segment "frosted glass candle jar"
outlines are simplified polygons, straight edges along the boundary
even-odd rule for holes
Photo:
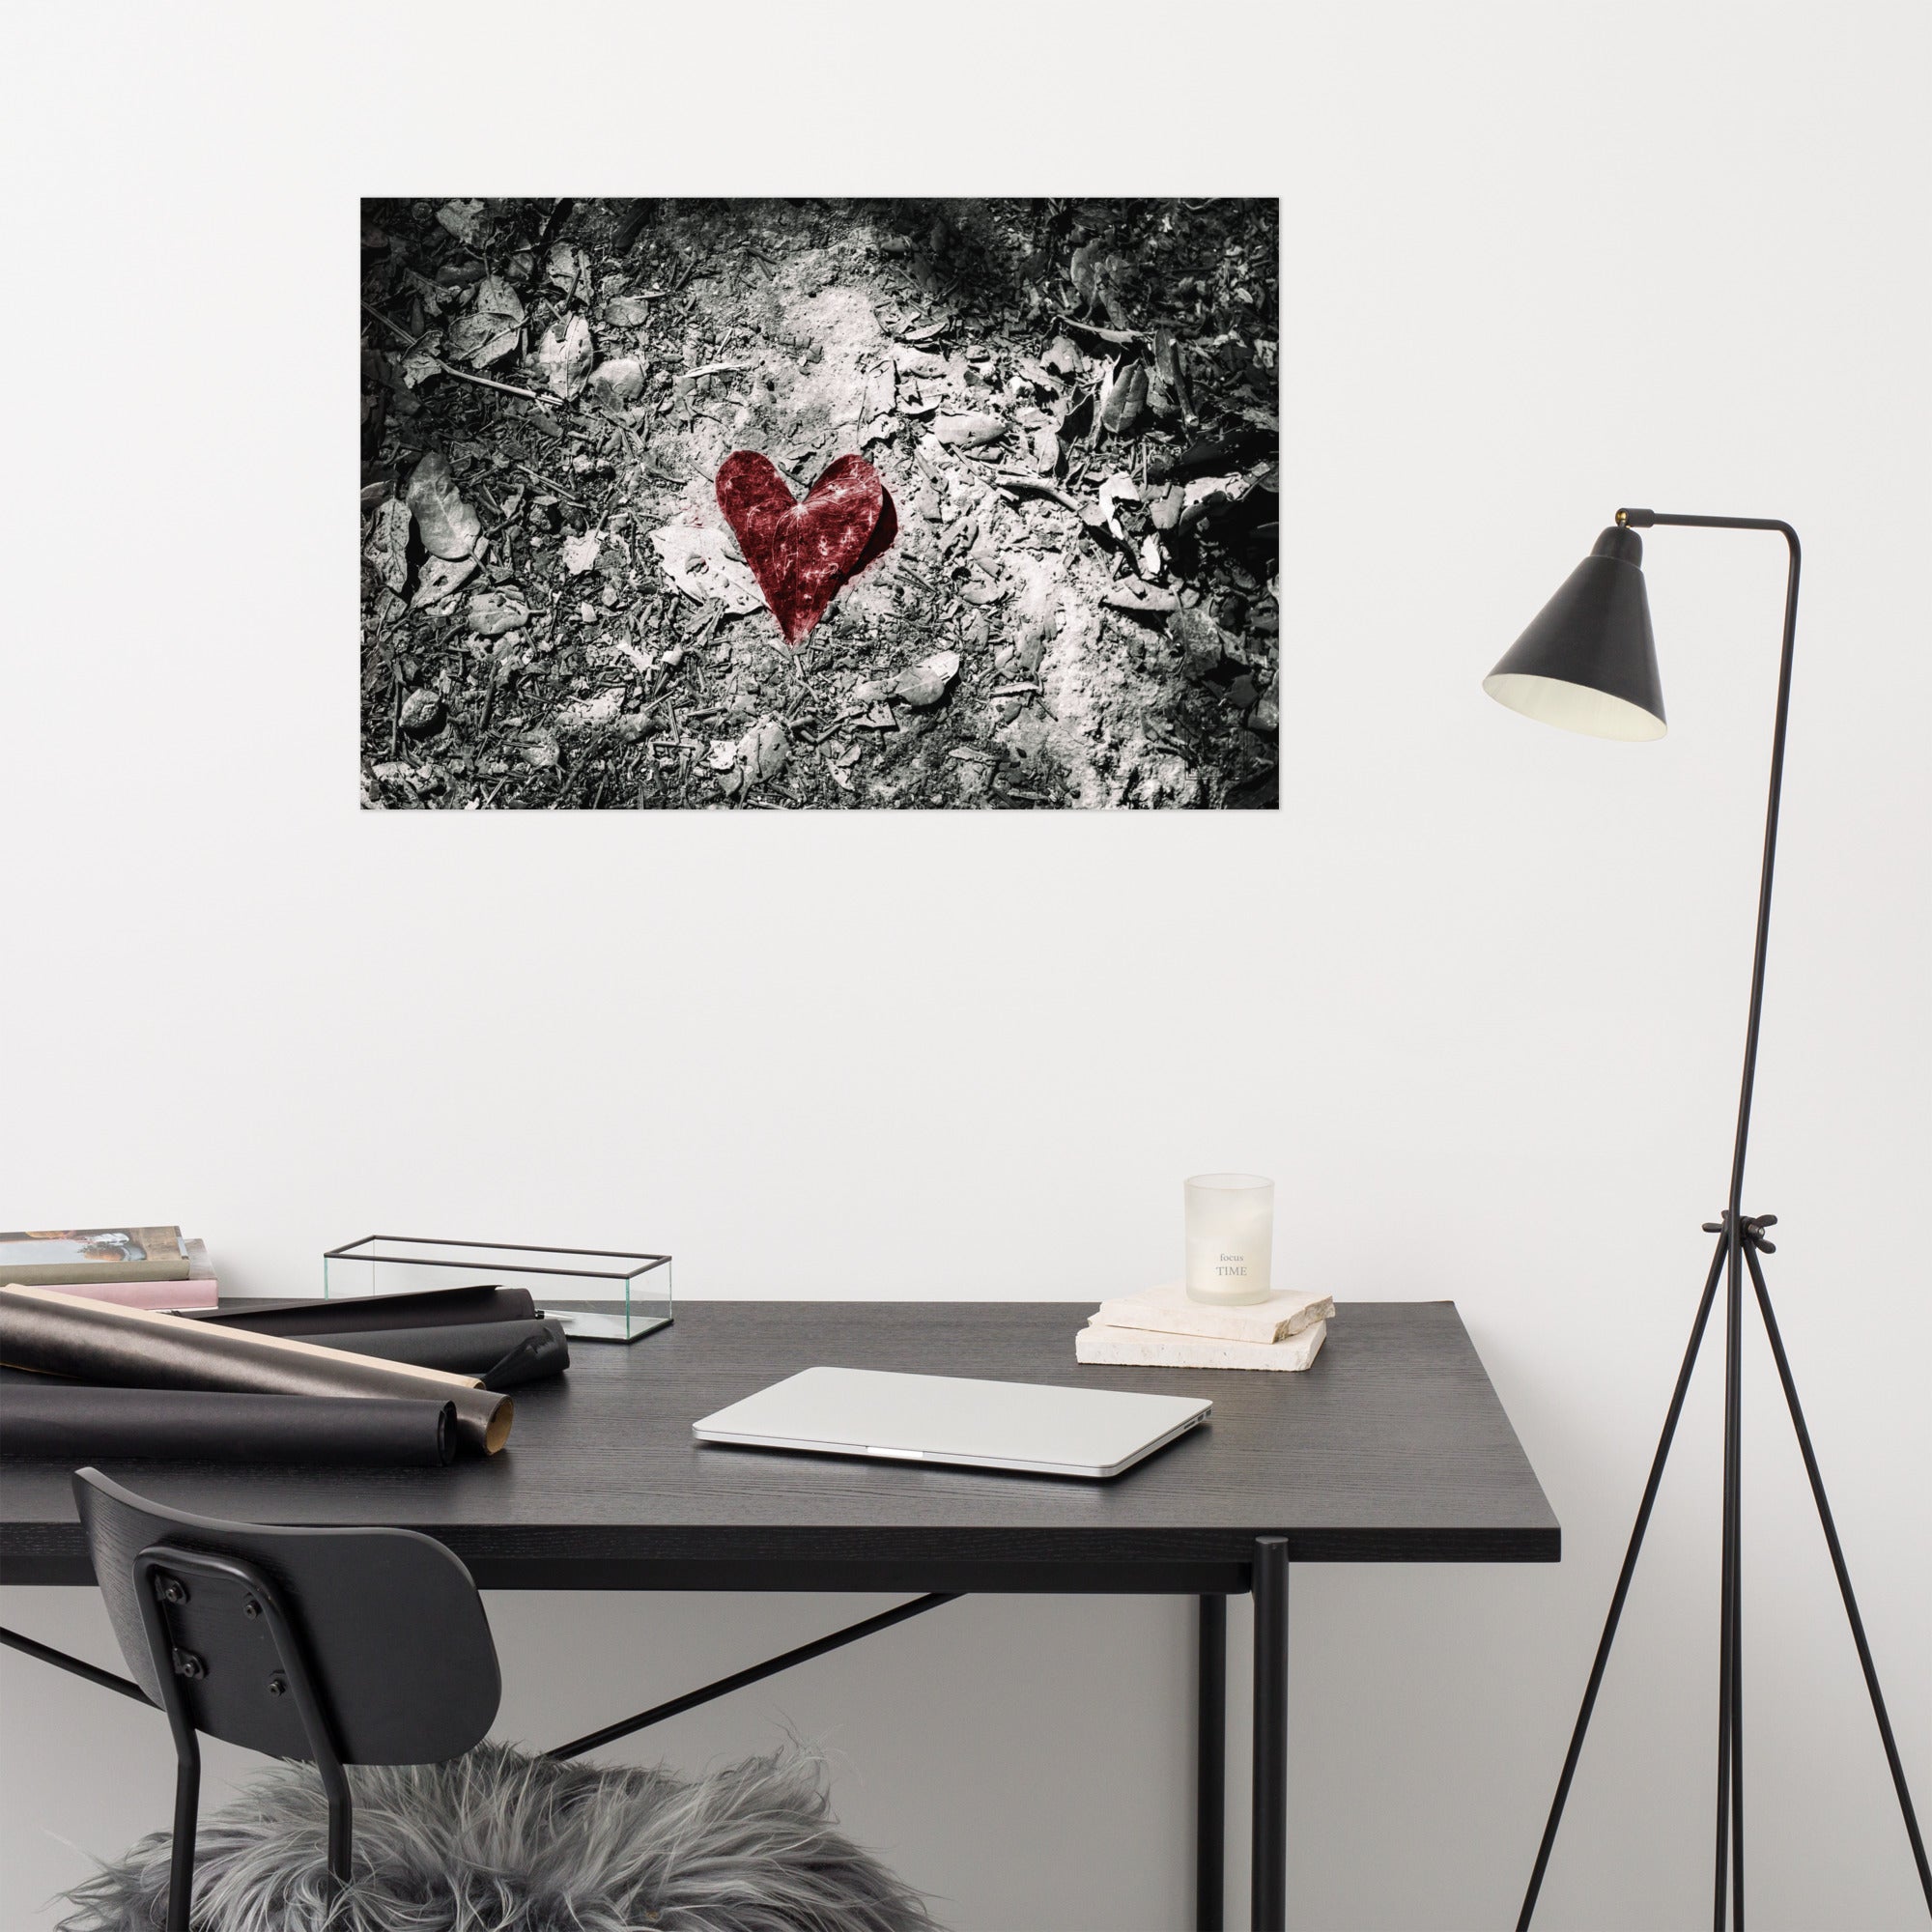
[[[1261,1302],[1269,1295],[1274,1196],[1274,1181],[1262,1176],[1233,1173],[1213,1173],[1190,1177],[1185,1182],[1185,1288],[1191,1300],[1226,1305]]]

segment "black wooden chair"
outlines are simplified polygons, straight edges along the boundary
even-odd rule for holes
[[[165,1861],[167,1932],[188,1932],[195,1883],[201,1733],[317,1769],[327,1800],[326,1874],[316,1870],[314,1828],[322,1822],[299,1774],[273,1774],[223,1815],[203,1863],[204,1914],[223,1922],[333,1923],[353,1876],[354,1923],[410,1920],[429,1889],[455,1901],[456,1922],[480,1922],[464,1899],[502,1909],[506,1883],[526,1902],[503,1921],[723,1922],[807,1932],[931,1932],[921,1897],[836,1827],[815,1763],[794,1749],[682,1780],[665,1769],[601,1769],[570,1762],[587,1750],[946,1600],[926,1597],[536,1757],[484,1740],[498,1711],[501,1678],[484,1606],[467,1568],[437,1541],[406,1529],[273,1527],[206,1519],[141,1498],[89,1468],[73,1477],[79,1514],[108,1613],[139,1691],[167,1712],[179,1759],[173,1841],[151,1837],[69,1894],[95,1932],[155,1922]],[[354,1869],[349,1765],[359,1766],[365,1855]],[[101,1677],[37,1645],[36,1654]]]
[[[327,1863],[334,1882],[346,1885],[352,1868],[353,1814],[345,1765],[424,1765],[457,1757],[484,1739],[498,1710],[501,1677],[485,1609],[468,1571],[452,1553],[427,1536],[401,1529],[276,1528],[202,1518],[142,1499],[89,1467],[74,1475],[75,1495],[98,1580],[123,1654],[140,1688],[168,1714],[178,1759],[167,1932],[188,1932],[203,1733],[266,1754],[315,1763],[328,1801]]]

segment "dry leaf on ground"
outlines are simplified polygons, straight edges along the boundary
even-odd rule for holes
[[[1060,334],[1040,358],[1041,366],[1052,374],[1069,380],[1076,378],[1082,374],[1086,366],[1086,356],[1068,335]]]
[[[1102,430],[1117,437],[1131,438],[1141,428],[1148,412],[1149,383],[1146,369],[1137,361],[1118,366],[1102,388],[1099,403],[1099,422]]]
[[[1097,490],[1095,504],[1083,514],[1083,519],[1093,528],[1106,527],[1118,541],[1126,542],[1126,532],[1122,521],[1121,506],[1124,503],[1138,503],[1141,499],[1141,491],[1132,477],[1124,472],[1118,472],[1104,479]]]
[[[729,539],[722,529],[677,522],[650,532],[650,540],[667,576],[679,590],[698,601],[715,600],[733,615],[748,614],[763,607],[763,599],[747,565],[730,552]]]
[[[1006,434],[1007,424],[1001,417],[984,412],[940,414],[933,428],[941,443],[955,447],[978,447],[999,441]]]
[[[404,384],[413,389],[441,371],[440,356],[443,342],[443,332],[440,329],[432,329],[404,356],[401,366]]]
[[[1146,499],[1151,520],[1155,529],[1163,532],[1175,529],[1179,522],[1184,502],[1185,494],[1183,485],[1173,483],[1154,490]]]
[[[515,351],[526,316],[523,302],[510,283],[493,274],[479,284],[472,310],[456,318],[449,327],[447,341],[450,356],[468,361],[472,368],[483,368]]]
[[[420,459],[409,481],[407,499],[427,551],[435,556],[453,559],[469,556],[481,530],[480,518],[459,494],[447,457],[433,452]]]
[[[1102,593],[1101,602],[1106,606],[1139,615],[1160,615],[1179,610],[1179,598],[1174,590],[1149,585],[1131,577],[1114,582]]]
[[[582,386],[591,365],[594,352],[589,324],[581,316],[573,316],[560,327],[555,323],[547,330],[537,350],[537,359],[554,393],[566,399],[574,397]]]
[[[1051,565],[1036,558],[1023,565],[1025,582],[1015,612],[1014,666],[1031,677],[1059,633],[1062,617],[1062,585]]]
[[[644,364],[634,358],[618,358],[606,361],[596,368],[589,379],[591,387],[606,401],[616,404],[624,404],[635,400],[641,391],[644,380]]]
[[[476,636],[487,638],[498,637],[524,628],[528,623],[529,613],[522,593],[514,590],[484,590],[473,594],[469,601],[466,621],[469,631]]]
[[[383,582],[399,594],[407,582],[408,570],[407,555],[412,519],[408,503],[392,497],[379,508],[367,554]]]
[[[546,263],[546,278],[548,283],[562,293],[566,299],[588,295],[590,288],[590,270],[587,257],[582,249],[567,242],[559,242],[553,246]]]
[[[738,748],[749,779],[771,780],[781,771],[789,755],[789,741],[782,724],[776,719],[767,718],[760,721],[746,733]]]
[[[652,300],[660,298],[647,295],[633,295],[610,298],[604,303],[601,312],[605,320],[615,327],[642,327],[650,320]]]
[[[452,200],[438,209],[437,221],[454,238],[466,243],[474,242],[484,224],[485,205],[481,199]]]
[[[1179,646],[1187,668],[1197,676],[1207,676],[1220,666],[1225,652],[1225,639],[1218,626],[1205,611],[1195,608],[1177,610],[1168,619],[1168,635]]]
[[[943,651],[932,655],[899,673],[892,686],[892,694],[915,708],[925,708],[938,703],[961,668],[961,656],[954,651]]]
[[[424,610],[442,601],[470,578],[478,568],[479,560],[473,555],[454,560],[432,556],[427,558],[420,574],[418,589],[411,601],[412,610]]]
[[[622,708],[623,691],[614,689],[591,696],[568,701],[559,706],[554,716],[557,728],[564,731],[590,731],[604,728],[614,721]]]
[[[402,728],[415,734],[426,734],[436,728],[442,721],[443,707],[441,700],[434,691],[418,689],[410,694],[401,706],[399,720]]]

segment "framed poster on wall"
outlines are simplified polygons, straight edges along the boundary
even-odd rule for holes
[[[1275,805],[1278,746],[1278,205],[1273,199],[582,200],[365,201],[361,234],[361,788],[376,809],[1265,809]]]

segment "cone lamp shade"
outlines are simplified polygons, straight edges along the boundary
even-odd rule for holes
[[[1634,530],[1619,526],[1605,530],[1594,547],[1483,682],[1485,690],[1499,702],[1530,718],[1586,735],[1631,742],[1662,738],[1666,724],[1641,558],[1643,542]]]

